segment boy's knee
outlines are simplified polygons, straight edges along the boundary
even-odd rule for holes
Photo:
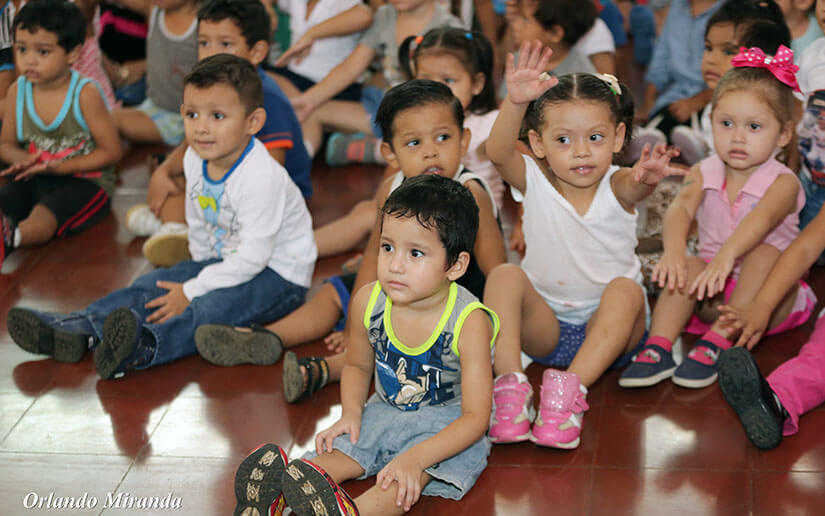
[[[605,289],[605,294],[610,293],[614,293],[622,295],[627,302],[642,306],[644,303],[644,299],[645,293],[638,283],[628,278],[620,277],[610,281]]]

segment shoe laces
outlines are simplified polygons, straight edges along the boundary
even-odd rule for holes
[[[688,357],[693,360],[706,365],[712,366],[716,364],[718,357],[718,351],[714,350],[707,346],[702,344],[697,345],[689,352]]]

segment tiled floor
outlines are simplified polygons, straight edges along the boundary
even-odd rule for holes
[[[60,514],[231,514],[234,503],[232,480],[236,466],[250,449],[265,441],[278,442],[294,455],[311,446],[315,431],[331,423],[340,412],[337,387],[329,387],[309,402],[288,406],[281,396],[281,366],[218,368],[195,356],[113,381],[99,381],[90,357],[77,364],[62,364],[23,352],[12,343],[5,329],[5,312],[16,304],[63,312],[78,308],[150,269],[139,253],[142,241],[131,237],[121,225],[126,208],[143,197],[147,180],[143,149],[133,152],[114,203],[115,215],[83,235],[38,248],[15,252],[2,267],[0,290],[0,515],[52,514],[59,497],[96,498],[95,508],[59,510]],[[802,431],[773,451],[760,453],[747,442],[733,413],[727,408],[717,386],[697,391],[678,388],[666,383],[651,389],[628,391],[617,387],[617,373],[609,373],[592,388],[581,447],[574,451],[545,450],[528,444],[494,447],[488,468],[470,494],[461,502],[425,499],[410,514],[524,515],[721,514],[740,515],[825,514],[825,410],[817,410],[802,418]],[[330,220],[373,192],[381,170],[359,168],[321,169],[314,173],[315,197],[310,205],[317,223]],[[812,328],[810,323],[800,330],[763,342],[756,355],[760,365],[769,370],[794,354]],[[178,511],[104,508],[108,496],[122,507],[147,496],[167,497],[183,506]],[[322,260],[316,270],[316,282],[335,272],[346,257]],[[825,274],[820,268],[811,275],[816,290],[825,298]],[[371,484],[367,480],[344,485],[355,495]],[[320,353],[324,347],[319,342],[300,350],[300,354]],[[537,388],[541,371],[533,366],[528,371]],[[26,509],[40,499],[43,506]]]

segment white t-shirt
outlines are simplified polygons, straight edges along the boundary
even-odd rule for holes
[[[219,181],[212,181],[206,173],[205,163],[191,147],[187,149],[184,158],[184,171],[186,182],[186,220],[189,227],[189,250],[195,262],[220,257],[222,261],[205,267],[196,277],[184,283],[183,290],[189,300],[213,290],[238,285],[246,282],[268,267],[290,282],[309,288],[317,254],[310,215],[300,191],[283,167],[268,152],[259,140],[252,138],[249,145],[233,168]]]
[[[825,36],[816,40],[807,47],[797,62],[799,69],[797,76],[800,88],[805,99],[814,91],[825,89]]]
[[[315,42],[312,47],[309,54],[298,64],[293,60],[288,64],[288,69],[295,73],[303,76],[316,82],[320,82],[326,75],[352,53],[359,41],[362,33],[358,32],[347,35],[322,39]],[[278,0],[278,7],[290,14],[290,24],[291,44],[295,43],[308,29],[357,5],[361,4],[361,0],[319,0],[308,17],[306,13],[307,0]]]
[[[485,180],[489,186],[493,198],[500,210],[502,205],[505,188],[503,180],[493,164],[488,157],[479,155],[479,148],[488,138],[498,113],[498,108],[482,115],[471,114],[465,117],[464,126],[471,130],[471,138],[467,152],[461,162],[472,172]]]
[[[579,215],[574,208],[552,185],[542,172],[538,164],[530,156],[523,156],[525,163],[525,180],[523,226],[526,250],[521,266],[538,292],[560,320],[573,324],[585,324],[598,307],[602,293],[611,280],[624,276],[642,285],[641,265],[635,251],[637,245],[636,228],[637,214],[627,212],[615,196],[611,187],[611,178],[620,167],[611,166],[600,183],[590,207],[584,216]]]
[[[588,56],[605,52],[615,53],[615,43],[611,32],[606,23],[601,18],[597,18],[592,28],[580,38],[572,48],[576,50],[583,55]]]

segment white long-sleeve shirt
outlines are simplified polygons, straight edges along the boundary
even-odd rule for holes
[[[191,147],[186,151],[184,159],[184,172],[186,180],[186,218],[189,228],[189,249],[193,260],[200,261],[218,257],[223,261],[205,267],[196,277],[184,283],[183,290],[189,300],[213,290],[235,286],[249,281],[266,267],[271,268],[286,280],[306,287],[310,285],[317,251],[313,235],[311,218],[301,193],[284,168],[270,156],[262,143],[253,137],[244,152],[230,171],[219,181],[211,180],[206,171],[206,164]]]

